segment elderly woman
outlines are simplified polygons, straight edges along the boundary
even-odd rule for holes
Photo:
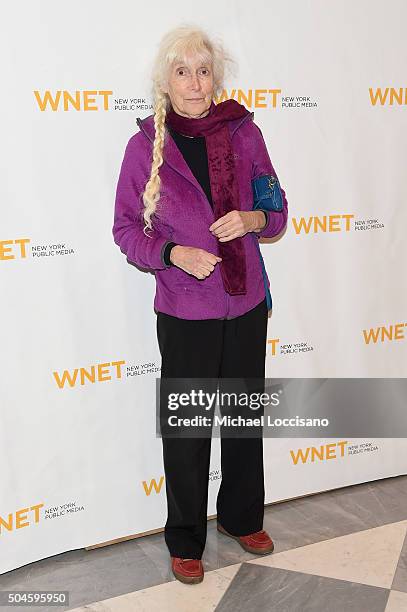
[[[117,186],[113,232],[114,240],[129,261],[154,272],[156,281],[154,307],[157,314],[157,336],[161,357],[161,378],[250,377],[264,380],[268,313],[270,302],[266,300],[269,284],[258,246],[258,237],[272,237],[282,232],[287,222],[287,199],[282,189],[283,207],[281,211],[253,209],[252,179],[262,176],[276,176],[260,129],[253,121],[254,114],[231,98],[215,105],[214,98],[221,95],[228,56],[220,42],[211,40],[200,28],[181,26],[169,32],[161,41],[153,72],[154,114],[138,121],[139,131],[130,138],[125,151]],[[170,553],[172,570],[176,578],[189,584],[203,581],[202,557],[207,535],[207,506],[211,437],[191,438],[162,437],[168,515],[165,527],[165,540]],[[264,501],[263,440],[262,435],[255,437],[221,437],[221,483],[217,498],[217,529],[223,534],[236,540],[245,550],[255,554],[268,554],[275,548],[271,539],[263,527]]]

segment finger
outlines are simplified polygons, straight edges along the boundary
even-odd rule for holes
[[[208,271],[202,270],[201,270],[196,273],[197,278],[201,280],[206,279],[209,275],[210,274],[206,272]]]
[[[218,233],[216,237],[219,239],[221,238],[225,238],[240,235],[241,230],[242,228],[234,226],[233,226],[229,228],[228,229]]]
[[[207,258],[205,261],[210,263],[213,265],[217,265],[215,264],[222,260],[222,258],[218,256],[211,253],[207,253]]]
[[[219,242],[224,242],[232,240],[238,237],[241,237],[241,233],[239,232],[234,232],[230,235],[225,237],[221,237],[219,238]]]
[[[222,228],[222,229],[215,232],[213,234],[216,238],[223,237],[228,235],[236,228],[230,227],[226,227],[228,228]]]
[[[214,269],[214,265],[208,262],[209,263],[205,263],[200,266],[200,271],[205,273],[210,274]]]
[[[230,219],[229,219],[231,212],[227,213],[218,219],[210,226],[209,225],[209,230],[212,231],[217,229],[223,225],[225,223],[229,222]]]
[[[221,232],[216,233],[216,237],[218,238],[222,238],[230,236],[232,233],[237,231],[237,229],[232,227],[227,229],[221,231]]]

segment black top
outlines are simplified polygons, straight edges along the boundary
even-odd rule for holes
[[[185,136],[168,127],[169,131],[190,169],[203,189],[213,209],[213,204],[210,185],[206,143],[204,136],[194,137]]]

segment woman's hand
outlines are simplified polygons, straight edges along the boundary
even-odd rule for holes
[[[220,242],[225,242],[244,235],[251,231],[259,232],[264,227],[266,222],[264,213],[260,210],[254,211],[243,211],[233,210],[221,217],[210,226],[209,230],[218,238]]]
[[[203,279],[213,272],[216,264],[223,259],[205,250],[200,248],[179,245],[175,245],[171,250],[170,255],[170,261],[176,266],[199,279]]]

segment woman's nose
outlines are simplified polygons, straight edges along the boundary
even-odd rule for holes
[[[192,75],[191,81],[191,85],[193,89],[200,89],[200,81],[197,75]]]

